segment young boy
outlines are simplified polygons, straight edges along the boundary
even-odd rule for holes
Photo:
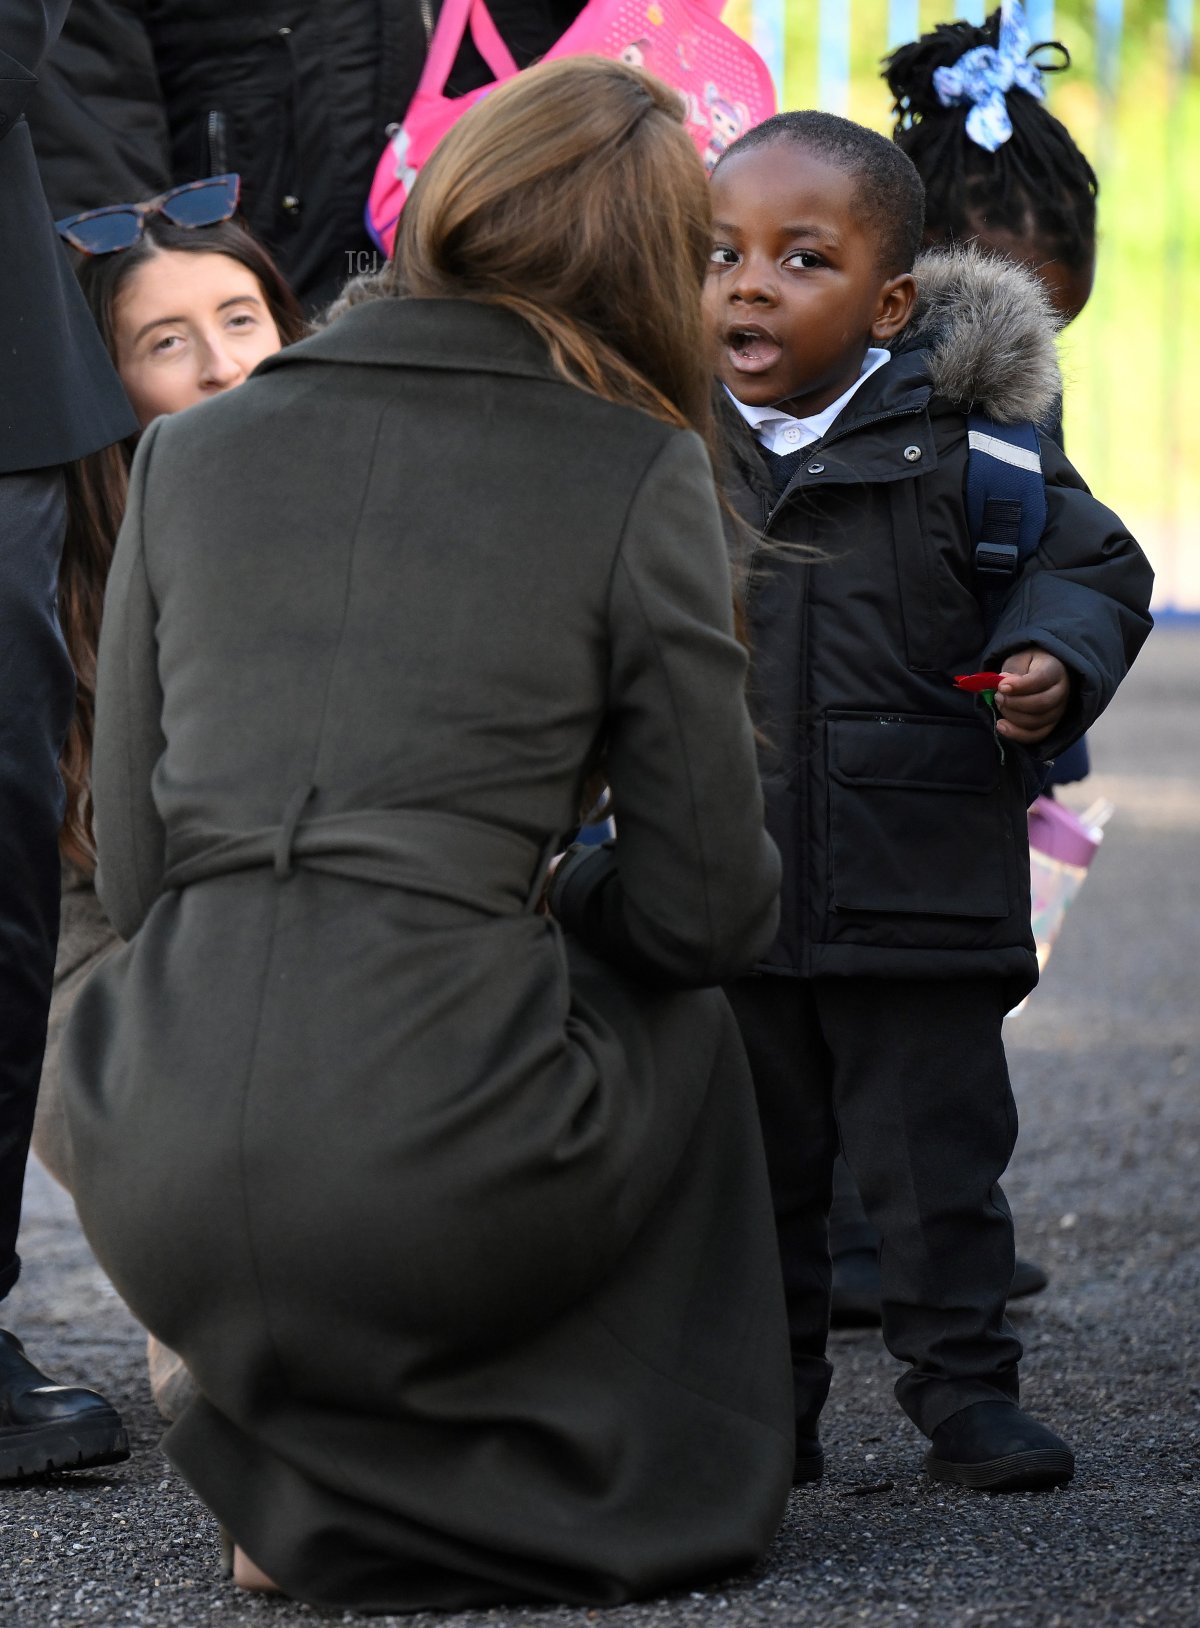
[[[838,1139],[881,1240],[883,1331],[890,1350],[909,1365],[896,1386],[899,1403],[932,1442],[925,1466],[934,1478],[1005,1491],[1064,1483],[1074,1471],[1071,1449],[1017,1406],[1020,1344],[1004,1316],[1014,1257],[1011,1219],[999,1182],[1015,1144],[1016,1116],[1001,1037],[1002,1016],[1035,984],[1025,812],[1043,762],[1077,738],[1107,704],[1149,630],[1150,567],[1117,518],[1095,501],[1053,443],[1041,443],[1049,518],[1041,541],[985,623],[965,502],[968,408],[1008,423],[1042,418],[1058,392],[1053,316],[1035,281],[1019,268],[971,254],[916,256],[923,227],[923,187],[911,160],[885,138],[831,114],[779,114],[730,147],[713,173],[714,245],[705,300],[724,396],[728,499],[751,529],[741,548],[769,826],[785,860],[781,931],[759,975],[730,989],[754,1070],[772,1180],[790,1323],[797,1408],[796,1481],[817,1480],[824,1466],[816,1424],[829,1386],[827,1209]],[[1003,671],[993,711],[951,681],[976,669]]]

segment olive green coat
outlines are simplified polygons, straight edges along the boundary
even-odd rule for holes
[[[63,1081],[79,1211],[97,1254],[139,1319],[186,1360],[202,1394],[167,1435],[165,1450],[250,1556],[291,1594],[326,1606],[403,1609],[533,1598],[609,1603],[727,1572],[762,1555],[782,1512],[792,1465],[790,1376],[772,1221],[748,1075],[727,1005],[712,985],[752,966],[775,930],[778,859],[765,834],[718,511],[699,440],[564,384],[523,322],[475,303],[379,300],[271,361],[231,396],[155,423],[143,440],[110,581],[100,662],[94,779],[102,903],[127,943],[82,990],[64,1042]],[[562,843],[603,743],[621,839],[555,877],[557,922],[535,912],[547,857]]]
[[[121,942],[102,911],[91,878],[64,861],[62,868],[62,889],[59,933],[46,1041],[31,1148],[51,1175],[70,1192],[74,1182],[69,1166],[69,1143],[64,1117],[60,1077],[60,1049],[65,1026],[80,988]]]

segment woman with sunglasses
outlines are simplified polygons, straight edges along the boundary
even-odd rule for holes
[[[103,1265],[136,1314],[185,1360],[200,1392],[166,1435],[166,1452],[231,1536],[234,1580],[340,1610],[467,1609],[526,1598],[603,1606],[724,1575],[761,1557],[785,1508],[795,1458],[786,1331],[762,1149],[744,1056],[719,981],[754,963],[777,923],[778,857],[766,834],[725,547],[709,457],[710,379],[699,301],[712,241],[708,184],[672,90],[620,63],[584,58],[533,67],[469,110],[416,181],[393,264],[319,335],[268,360],[243,390],[147,430],[112,573],[100,661],[95,779],[103,900],[129,943],[82,990],[63,1045],[64,1088],[82,1222]],[[618,837],[548,868],[600,768],[616,799]]]
[[[237,205],[237,176],[225,176],[170,192],[143,205],[113,206],[58,223],[60,235],[78,252],[77,278],[141,426],[242,384],[257,363],[302,336],[306,328],[298,304],[268,254],[232,217]],[[76,704],[61,763],[68,798],[59,840],[63,871],[61,922],[48,1034],[33,1144],[40,1159],[69,1190],[73,1185],[58,1076],[58,1050],[65,1021],[81,983],[120,942],[96,898],[91,773],[97,647],[108,571],[126,503],[135,436],[66,466],[67,528],[59,576],[59,619],[76,674]],[[152,1346],[152,1387],[160,1407],[170,1413],[183,1376],[168,1354]]]
[[[233,219],[239,203],[239,177],[230,173],[179,186],[144,203],[112,206],[88,211],[57,222],[60,235],[81,256],[78,277],[142,428],[162,414],[175,412],[242,383],[259,362],[305,332],[300,307],[267,252]]]

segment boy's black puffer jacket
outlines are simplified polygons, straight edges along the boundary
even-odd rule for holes
[[[727,400],[723,409],[728,446],[726,494],[751,531],[734,545],[745,583],[753,665],[751,704],[761,734],[768,827],[785,860],[781,928],[763,969],[803,976],[1005,976],[1023,991],[1038,977],[1030,926],[1026,811],[1038,774],[1027,753],[1009,743],[1000,753],[984,703],[952,688],[953,674],[995,668],[1014,650],[1036,644],[1061,658],[1073,676],[1069,713],[1038,754],[1050,759],[1093,723],[1112,696],[1150,630],[1151,567],[1118,518],[1094,499],[1058,447],[1042,438],[1049,518],[1039,550],[1021,569],[991,638],[986,641],[964,502],[967,455],[965,412],[973,405],[1004,423],[1039,418],[1059,388],[1052,316],[1033,277],[1003,262],[963,253],[925,255],[916,267],[921,298],[900,350],[862,386],[821,442],[807,449],[780,499],[748,428]],[[818,560],[773,544],[821,550]]]

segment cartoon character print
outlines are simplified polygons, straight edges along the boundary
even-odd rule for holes
[[[750,123],[749,109],[741,102],[731,102],[722,96],[715,85],[709,81],[705,88],[704,99],[709,127],[708,141],[702,156],[706,168],[710,173],[727,148],[743,133]]]
[[[626,45],[620,54],[619,60],[624,64],[633,68],[644,69],[646,64],[646,58],[651,49],[651,41],[646,38],[641,38]]]
[[[394,157],[394,174],[396,179],[401,182],[406,198],[411,191],[417,175],[417,169],[409,164],[409,154],[411,146],[411,138],[405,126],[391,127],[391,145]]]

